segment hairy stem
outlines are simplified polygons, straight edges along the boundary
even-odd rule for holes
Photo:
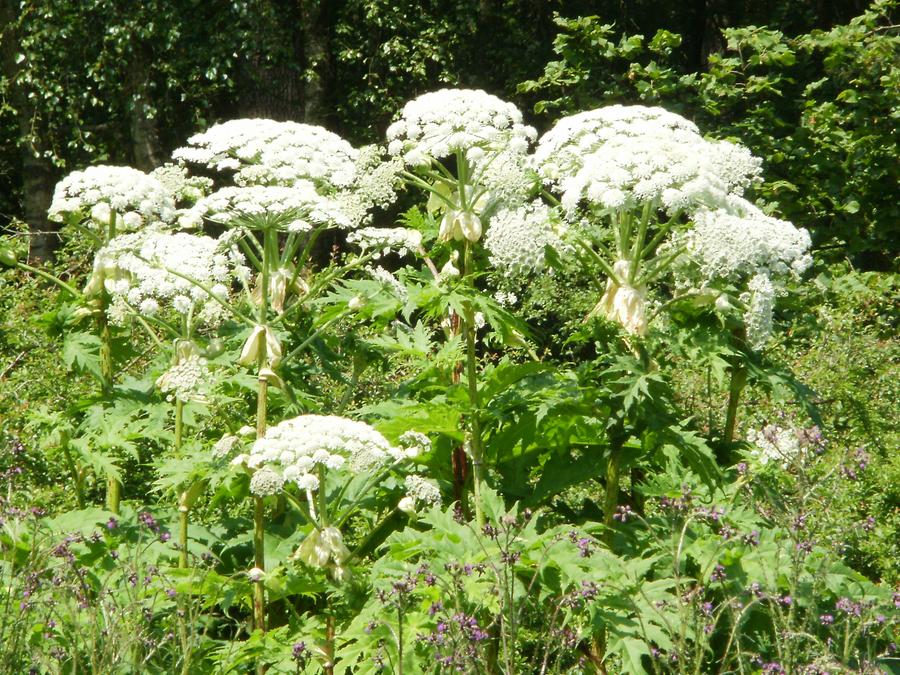
[[[258,325],[266,326],[268,312],[268,299],[270,267],[273,263],[272,248],[272,238],[278,236],[276,232],[267,229],[264,233],[263,251],[263,263],[260,276],[261,299],[258,316]],[[265,572],[264,537],[264,505],[262,497],[254,497],[254,566],[260,570]],[[258,381],[256,421],[256,430],[257,440],[265,437],[267,424],[267,391],[268,383],[265,377],[260,374]],[[254,628],[266,632],[266,623],[264,580],[261,578],[253,582],[253,610]],[[267,366],[267,350],[266,341],[262,339],[257,364],[259,374]],[[262,664],[257,666],[257,673],[262,672]]]
[[[737,420],[737,413],[741,394],[746,385],[747,379],[747,369],[743,364],[737,363],[731,368],[731,376],[729,388],[729,396],[723,440],[727,444],[733,443]]]
[[[621,460],[621,447],[615,443],[610,449],[610,455],[608,459],[604,503],[604,526],[603,541],[611,549],[613,538],[613,519],[619,498],[619,491]]]
[[[470,303],[465,306],[464,326],[466,346],[466,366],[467,388],[470,406],[472,410],[469,427],[469,449],[471,454],[473,474],[473,494],[476,518],[479,528],[483,527],[485,519],[483,511],[481,493],[484,481],[484,464],[482,438],[479,418],[481,407],[480,394],[478,390],[477,371],[476,334],[474,311]],[[470,279],[471,269],[471,244],[467,241],[465,245],[464,258],[464,273],[466,278]]]
[[[179,568],[186,568],[188,565],[188,529],[189,513],[190,507],[185,503],[179,504]],[[176,398],[175,409],[174,447],[176,454],[181,449],[183,433],[183,415],[184,403]]]
[[[264,539],[264,503],[262,497],[254,497],[254,534],[253,538],[254,548],[254,567],[260,570],[265,570]],[[254,628],[265,632],[266,628],[265,620],[266,616],[265,610],[264,579],[254,580],[253,593],[253,610]]]

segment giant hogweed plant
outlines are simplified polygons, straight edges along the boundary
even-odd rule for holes
[[[581,654],[575,661],[549,647],[540,657],[544,671],[601,662],[611,653],[640,673],[643,645],[656,641],[669,617],[633,617],[609,609],[580,615],[596,589],[581,585],[590,568],[574,566],[564,585],[557,584],[557,532],[540,544],[540,532],[501,512],[488,490],[487,449],[504,486],[533,481],[527,465],[498,461],[520,451],[578,449],[576,469],[550,461],[534,492],[544,504],[564,488],[596,475],[597,450],[607,448],[602,537],[612,545],[621,471],[626,453],[646,457],[645,469],[662,466],[680,452],[701,472],[712,456],[704,442],[679,423],[659,371],[643,347],[653,320],[686,303],[715,308],[752,348],[764,344],[779,280],[804,270],[809,237],[789,224],[766,216],[740,195],[758,175],[758,162],[736,144],[707,142],[689,121],[659,109],[611,106],[563,119],[527,154],[534,135],[514,106],[480,91],[444,90],[410,101],[388,132],[388,161],[372,148],[359,151],[321,127],[263,120],[234,120],[196,135],[155,178],[125,172],[139,193],[150,185],[167,199],[165,213],[113,199],[128,190],[98,190],[73,178],[61,192],[76,200],[85,234],[98,230],[95,272],[84,295],[57,279],[66,292],[94,302],[103,374],[113,372],[111,329],[126,324],[142,331],[170,365],[154,382],[174,410],[171,458],[158,463],[159,486],[174,491],[180,513],[180,566],[188,566],[188,515],[206,488],[225,485],[222,464],[242,445],[233,465],[250,480],[228,483],[226,493],[253,501],[252,619],[256,630],[243,655],[259,662],[267,628],[266,590],[284,602],[297,566],[324,576],[338,590],[396,523],[396,512],[439,500],[437,485],[410,472],[413,455],[366,425],[342,417],[368,359],[354,357],[350,379],[332,417],[304,414],[313,403],[295,365],[339,327],[372,319],[379,328],[398,315],[394,333],[364,338],[367,348],[400,356],[417,369],[397,397],[429,393],[428,405],[399,400],[363,407],[389,436],[415,446],[425,439],[400,433],[413,428],[460,442],[471,464],[475,520],[466,525],[479,549],[495,547],[499,561],[476,563],[493,578],[487,598],[501,596],[499,605],[470,607],[468,573],[447,569],[446,585],[457,593],[448,636],[435,635],[429,648],[450,667],[469,668],[482,658],[511,673],[517,668],[522,588],[550,589],[555,631]],[[569,263],[582,264],[596,279],[598,299],[586,320],[605,318],[623,328],[616,345],[582,368],[571,370],[540,362],[525,340],[525,323],[513,316],[508,288],[487,289],[488,276],[521,279]],[[410,577],[378,600],[397,614],[397,624],[382,624],[376,640],[341,641],[336,609],[326,609],[323,632],[312,636],[326,672],[364,643],[401,665],[422,656],[402,624],[413,597]],[[190,406],[221,407],[215,378],[245,376],[249,368],[254,382],[255,426],[236,414],[210,459],[209,432],[186,413]],[[389,204],[400,181],[424,192],[428,200],[405,216],[406,228],[367,228],[372,208]],[[290,561],[280,554],[267,570],[267,524],[287,513],[303,525],[289,542],[300,545]],[[357,253],[317,270],[315,244],[326,230],[342,230]],[[369,263],[387,252],[418,258],[425,267],[393,273]],[[536,568],[518,568],[522,537],[542,551]],[[734,374],[728,426],[732,433],[741,379]],[[225,231],[216,239],[180,231],[209,225]],[[293,416],[273,424],[273,389],[283,393],[277,413]],[[351,550],[344,542],[361,528],[372,533]],[[576,531],[578,556],[594,544]],[[434,345],[432,325],[444,330],[444,345]],[[637,564],[633,576],[629,590],[648,568]],[[187,420],[192,418],[196,439],[186,438]],[[448,517],[424,525],[445,530]],[[443,553],[436,548],[421,551],[422,559]],[[28,267],[4,252],[4,262]],[[639,497],[634,473],[631,497]]]
[[[613,105],[562,118],[539,141],[531,162],[546,188],[545,195],[570,225],[563,239],[569,248],[552,252],[556,265],[573,258],[598,279],[599,300],[586,318],[601,316],[623,326],[626,344],[640,357],[640,339],[663,310],[687,303],[697,307],[711,307],[726,317],[744,348],[762,349],[772,329],[772,312],[776,295],[783,290],[783,278],[801,274],[810,264],[808,233],[767,215],[741,196],[758,179],[760,161],[739,145],[724,141],[707,141],[690,121],[660,108]],[[611,447],[608,458],[606,516],[609,525],[616,499],[622,453],[619,447],[626,437],[622,435]],[[731,390],[724,439],[732,442],[739,396],[746,378],[746,369],[737,359],[732,368]]]

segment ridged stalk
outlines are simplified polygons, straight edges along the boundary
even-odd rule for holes
[[[466,366],[467,388],[471,412],[471,417],[469,423],[469,450],[471,455],[473,480],[473,496],[475,507],[476,521],[480,529],[485,523],[481,494],[485,478],[484,469],[483,444],[479,418],[481,407],[480,394],[478,390],[476,342],[476,331],[474,317],[474,311],[470,304],[465,307],[464,325],[466,348]],[[471,244],[466,240],[464,252],[464,277],[469,280],[471,272]]]
[[[187,568],[188,564],[188,537],[189,515],[190,508],[185,499],[186,492],[181,495],[179,502],[179,568]],[[180,450],[182,445],[183,431],[183,411],[184,405],[181,400],[176,400],[175,410],[174,448],[176,455]]]
[[[97,315],[97,321],[100,340],[100,348],[99,352],[100,360],[101,386],[103,395],[107,397],[111,394],[114,381],[114,370],[112,354],[112,337],[107,315],[108,299],[101,271],[99,298],[99,311]],[[107,509],[115,514],[119,513],[122,485],[114,476],[107,475]],[[114,238],[116,234],[116,212],[111,210],[108,225],[108,241]]]
[[[727,444],[733,443],[737,420],[737,414],[740,397],[747,383],[747,370],[745,366],[741,364],[737,364],[732,367],[729,389],[729,396],[723,440]]]
[[[268,383],[262,372],[267,362],[267,344],[265,334],[261,340],[257,364],[259,374],[258,381],[256,425],[256,439],[264,438],[267,426],[267,391]],[[273,262],[271,253],[273,236],[278,234],[267,229],[264,233],[262,266],[260,279],[261,297],[258,318],[259,325],[266,326],[268,309],[269,269]],[[265,514],[263,498],[254,497],[254,566],[264,572],[265,566],[264,541]],[[253,614],[254,628],[266,632],[266,618],[264,580],[261,578],[253,582]],[[261,666],[257,666],[257,671],[261,673]]]
[[[613,526],[615,511],[618,505],[621,462],[621,447],[613,445],[610,450],[610,454],[607,464],[606,480],[604,504],[604,526],[603,541],[611,549],[613,538]]]

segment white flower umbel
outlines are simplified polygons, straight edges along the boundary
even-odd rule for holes
[[[405,168],[402,159],[395,157],[383,159],[384,150],[375,144],[360,148],[355,170],[355,179],[352,185],[340,191],[335,197],[341,208],[353,222],[362,224],[370,222],[372,218],[372,211],[377,208],[384,209],[391,205],[397,198],[397,191],[402,185],[401,171]]]
[[[648,135],[639,137],[622,136],[610,139],[584,158],[583,165],[575,175],[561,179],[562,196],[561,201],[568,214],[574,214],[578,206],[584,202],[611,210],[636,210],[648,203],[661,207],[670,213],[693,210],[700,207],[723,207],[728,201],[728,184],[715,173],[714,166],[705,151],[709,144],[699,136],[676,139]]]
[[[318,468],[339,469],[346,464],[355,472],[368,471],[384,466],[404,457],[403,451],[393,446],[378,432],[368,424],[336,416],[302,415],[282,422],[268,429],[265,437],[255,441],[245,462],[250,469],[257,469],[265,466],[280,473],[286,481],[292,481],[302,489],[315,490],[319,487]]]
[[[769,424],[758,430],[752,429],[747,432],[747,440],[757,447],[749,452],[754,457],[764,466],[771,462],[779,464],[782,468],[786,468],[803,455],[803,447],[800,438],[795,430],[783,428],[774,424]]]
[[[657,107],[615,105],[581,113],[561,119],[554,128],[540,139],[532,161],[534,168],[548,186],[561,189],[567,211],[572,212],[582,200],[610,209],[629,209],[651,201],[671,211],[689,210],[702,205],[713,207],[724,205],[729,194],[739,194],[759,177],[761,161],[741,146],[725,141],[706,141],[694,124],[678,115]]]
[[[441,502],[441,493],[436,483],[417,475],[409,475],[404,478],[404,483],[406,490],[406,496],[399,501],[398,509],[407,513],[415,513],[420,504],[424,504],[430,506],[439,505]]]
[[[134,231],[146,226],[171,223],[175,215],[175,205],[167,190],[159,180],[140,171],[129,167],[101,165],[73,172],[56,185],[48,216],[50,220],[62,222],[72,218],[83,220],[89,218],[102,228],[107,228],[114,211],[116,231]]]
[[[388,149],[392,155],[403,157],[407,164],[415,166],[427,164],[433,159],[446,158],[458,152],[466,154],[469,161],[477,164],[486,153],[496,153],[503,150],[523,154],[536,135],[535,129],[523,124],[521,111],[514,105],[480,90],[445,89],[419,96],[405,105],[399,119],[387,129]]]
[[[190,209],[185,211],[180,221],[185,226],[196,226],[204,217],[216,222],[227,224],[251,217],[267,216],[284,219],[283,229],[297,233],[309,231],[320,225],[348,228],[355,225],[341,207],[338,201],[318,193],[313,183],[309,181],[299,181],[290,187],[271,186],[229,187],[223,188],[201,199]]]
[[[223,252],[219,242],[211,237],[155,231],[145,231],[116,237],[96,255],[94,278],[102,278],[105,288],[112,298],[110,317],[121,321],[129,309],[139,311],[145,315],[153,315],[160,311],[174,311],[183,315],[192,314],[192,319],[210,325],[216,325],[223,316],[224,309],[201,285],[222,299],[227,297],[243,261],[233,249]]]
[[[682,138],[690,139],[699,136],[699,131],[693,123],[678,115],[659,107],[614,105],[586,111],[559,119],[553,127],[539,139],[532,161],[533,166],[548,185],[558,185],[563,178],[576,175],[583,165],[583,158],[595,152],[601,145],[615,138],[655,137]]]
[[[565,227],[557,210],[549,207],[540,202],[534,202],[518,208],[500,210],[490,220],[484,242],[491,263],[497,268],[514,276],[520,276],[542,271],[545,266],[545,247],[550,246],[559,250],[566,249],[561,236],[565,233]]]
[[[761,175],[762,159],[754,156],[749,149],[744,146],[728,141],[710,141],[708,150],[713,172],[724,182],[731,193],[738,195],[742,195],[745,189],[762,180]]]
[[[150,172],[150,176],[159,181],[176,204],[182,203],[193,204],[212,190],[213,182],[210,178],[189,176],[186,168],[175,164],[168,163]]]
[[[417,230],[406,228],[381,228],[367,227],[355,230],[347,235],[347,242],[358,245],[363,251],[372,250],[379,250],[382,255],[393,251],[402,256],[410,252],[417,252],[422,246],[422,234]]]
[[[212,382],[206,360],[198,354],[194,353],[180,359],[156,380],[156,385],[169,401],[176,400],[182,402],[196,401],[201,402],[206,401],[208,392]]]
[[[279,473],[267,467],[264,467],[254,472],[251,478],[249,488],[252,495],[259,497],[264,497],[278,494],[282,491],[285,481],[283,476]]]
[[[747,307],[743,317],[745,326],[747,341],[753,349],[760,350],[766,345],[773,332],[773,315],[777,292],[776,288],[769,277],[765,274],[757,274],[748,283],[748,292],[741,295],[741,299]]]
[[[240,186],[261,185],[290,186],[302,180],[312,180],[321,190],[349,187],[354,182],[357,151],[339,136],[321,127],[293,122],[281,122],[265,119],[237,119],[215,125],[206,131],[192,136],[185,147],[176,150],[172,157],[181,162],[200,164],[217,171],[234,172],[234,183]]]
[[[379,282],[393,294],[398,299],[405,304],[409,296],[407,289],[401,281],[392,273],[382,267],[367,267],[366,271],[374,280]]]
[[[693,216],[694,226],[679,237],[686,247],[689,259],[698,266],[703,281],[719,279],[737,280],[750,275],[760,274],[799,276],[811,265],[812,259],[809,253],[811,242],[808,232],[786,221],[768,216],[744,199],[732,199],[731,209],[701,210]]]
[[[398,440],[400,445],[403,449],[405,454],[409,457],[414,457],[427,452],[431,450],[431,441],[428,436],[420,432],[410,430],[401,434]]]
[[[492,200],[509,208],[522,204],[533,190],[540,184],[537,176],[529,164],[529,156],[519,152],[501,152],[495,155],[487,156],[474,162],[475,178],[480,185],[484,187]]]

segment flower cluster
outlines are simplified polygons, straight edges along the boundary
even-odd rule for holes
[[[765,465],[770,462],[780,464],[783,468],[787,468],[789,464],[802,456],[804,448],[801,442],[801,438],[794,429],[784,428],[774,424],[769,424],[758,430],[752,429],[747,432],[747,440],[755,445],[757,449],[751,450],[751,455],[757,458],[760,464]]]
[[[204,217],[214,221],[227,224],[247,216],[271,218],[278,228],[293,232],[306,232],[319,225],[330,225],[347,228],[354,224],[336,200],[319,194],[311,181],[302,180],[289,187],[273,186],[225,187],[201,199],[192,207],[183,212],[179,221],[183,227],[194,227],[199,225]]]
[[[347,189],[343,190],[335,196],[342,209],[354,223],[368,223],[371,219],[371,211],[375,208],[386,208],[396,200],[398,188],[402,185],[400,174],[404,167],[403,160],[395,156],[383,161],[383,150],[379,146],[371,145],[361,148],[356,162],[354,183]]]
[[[193,204],[202,197],[210,192],[213,186],[213,182],[210,178],[189,176],[187,169],[183,166],[168,163],[150,172],[150,176],[159,181],[176,204],[183,203]]]
[[[441,502],[441,496],[440,489],[434,482],[417,475],[406,475],[404,482],[406,490],[406,496],[399,501],[398,509],[407,513],[415,513],[418,505],[423,503],[429,506],[439,505]]]
[[[269,468],[270,467],[263,466],[251,476],[249,488],[252,495],[259,497],[264,497],[279,494],[282,490],[284,485],[285,479],[280,473]]]
[[[757,274],[748,281],[748,291],[742,294],[740,299],[747,306],[743,318],[747,342],[754,349],[758,350],[763,348],[772,334],[773,330],[774,312],[775,303],[778,291],[771,281],[770,277],[764,274]]]
[[[670,213],[693,210],[702,206],[715,207],[727,204],[728,186],[715,172],[706,151],[709,144],[698,135],[694,137],[668,138],[648,135],[615,137],[605,142],[596,150],[585,158],[578,172],[561,181],[562,203],[568,213],[573,214],[582,200],[609,210],[632,210],[648,203],[661,206]]]
[[[474,177],[477,182],[487,190],[492,200],[499,204],[511,207],[522,204],[540,183],[539,178],[530,166],[528,156],[518,152],[506,151],[485,158],[477,164],[477,172]]]
[[[368,424],[336,416],[302,415],[284,421],[268,429],[265,437],[255,441],[248,455],[240,455],[233,460],[233,464],[245,464],[248,468],[260,470],[263,466],[280,474],[285,481],[292,481],[302,489],[315,490],[319,488],[318,468],[339,469],[346,463],[355,471],[366,471],[409,456],[404,450],[394,447],[377,431]]]
[[[558,185],[563,177],[576,175],[583,165],[583,158],[595,152],[601,145],[615,138],[630,137],[664,136],[672,138],[697,136],[700,132],[693,123],[678,115],[659,107],[613,105],[579,113],[561,118],[539,141],[532,159],[533,166],[548,185]]]
[[[95,262],[95,272],[88,289],[101,281],[112,298],[109,314],[112,320],[120,324],[129,311],[136,310],[145,315],[153,316],[164,307],[185,315],[190,313],[196,319],[208,324],[214,324],[221,320],[224,309],[210,293],[220,298],[228,297],[234,279],[246,277],[242,259],[235,250],[223,251],[220,242],[210,237],[181,233],[170,233],[146,230],[141,232],[116,237],[98,253]]]
[[[354,182],[357,151],[343,139],[321,127],[293,122],[281,122],[265,119],[236,119],[216,125],[188,139],[188,145],[175,151],[172,157],[181,162],[203,165],[217,171],[234,171],[234,183],[240,186],[262,185],[275,186],[289,186],[306,179],[326,188],[342,188],[350,186]]]
[[[130,167],[100,165],[73,172],[56,185],[48,216],[53,221],[61,222],[73,216],[81,219],[90,218],[101,227],[105,227],[112,218],[117,229],[121,231],[135,231],[145,226],[171,222],[175,215],[175,205],[168,191],[158,179]]]
[[[697,265],[704,281],[719,279],[736,280],[741,276],[761,274],[784,276],[790,274],[798,277],[809,267],[812,261],[809,251],[811,240],[807,230],[796,227],[789,222],[766,215],[756,207],[742,199],[732,201],[732,209],[700,210],[693,217],[694,226],[681,236],[691,260]]]
[[[745,148],[726,141],[712,142],[704,140],[695,125],[682,117],[658,107],[613,105],[562,118],[554,128],[542,137],[533,158],[533,165],[548,186],[562,188],[562,203],[571,214],[583,200],[607,209],[629,209],[648,203],[663,207],[670,212],[689,211],[701,206],[713,207],[724,206],[730,194],[738,194],[758,178],[761,162]]]
[[[355,230],[347,235],[347,241],[356,244],[363,250],[376,249],[382,254],[386,254],[393,250],[402,256],[410,252],[416,252],[421,248],[422,240],[422,234],[417,230],[406,228],[386,228],[366,227]]]
[[[177,400],[183,402],[195,401],[204,402],[212,382],[206,360],[198,354],[189,354],[186,358],[181,358],[156,380],[156,385],[168,400]]]
[[[465,153],[470,162],[476,164],[488,153],[503,151],[524,153],[536,135],[535,130],[523,124],[521,112],[515,106],[481,90],[445,89],[422,95],[406,104],[399,119],[390,126],[387,132],[389,154],[402,157],[407,164],[416,166],[460,152]]]
[[[562,238],[565,228],[557,211],[539,202],[533,202],[515,209],[501,209],[491,218],[484,243],[489,255],[490,262],[501,271],[520,276],[542,271],[545,266],[545,247],[550,246],[558,250],[565,249]]]
[[[382,267],[370,267],[366,268],[367,273],[376,281],[382,284],[393,295],[399,300],[404,303],[408,300],[409,294],[406,287],[394,274]]]

